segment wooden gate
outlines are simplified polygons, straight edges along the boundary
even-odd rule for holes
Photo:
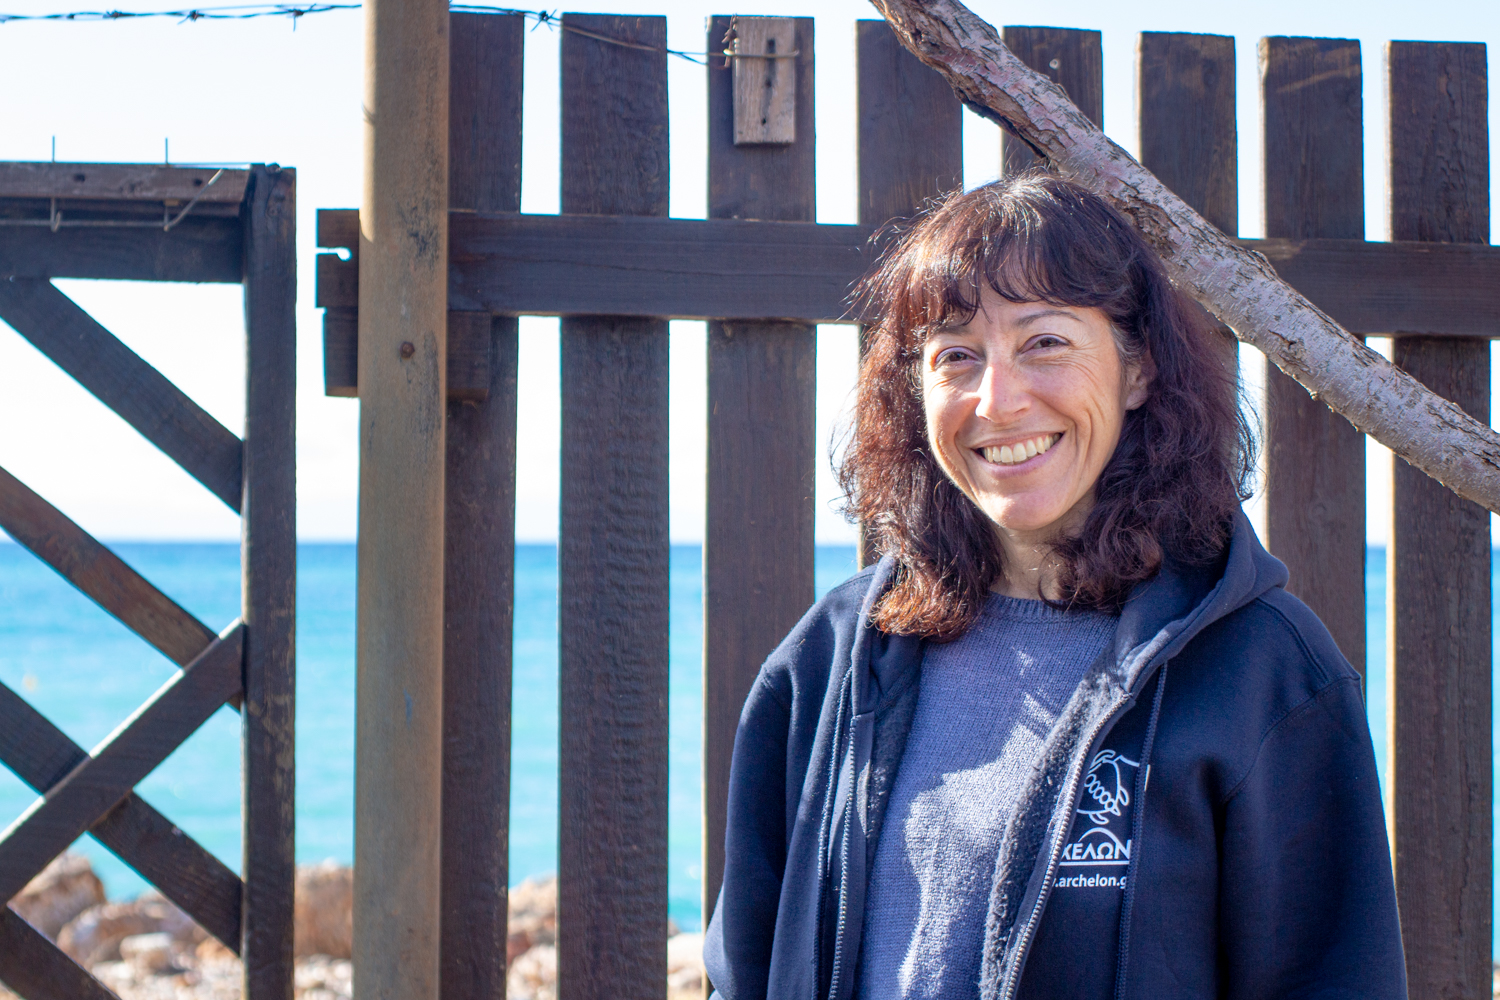
[[[285,1000],[292,992],[295,519],[295,171],[270,164],[232,170],[104,164],[0,163],[0,317],[242,517],[242,613],[217,634],[153,586],[51,504],[0,468],[0,527],[182,669],[95,750],[81,749],[9,687],[0,684],[0,759],[42,797],[0,836],[0,899],[10,900],[49,862],[87,832],[244,960],[246,996],[252,1000]],[[247,359],[245,440],[241,441],[56,288],[53,277],[244,284]],[[132,790],[226,701],[242,712],[244,878],[230,870]],[[8,907],[0,911],[0,980],[29,1000],[114,996]]]
[[[517,15],[452,14],[444,730],[442,996],[498,996],[504,976],[517,314],[561,315],[562,419],[560,577],[561,771],[559,991],[566,1000],[660,996],[665,970],[668,620],[667,317],[708,319],[708,507],[704,562],[704,911],[711,912],[719,890],[729,758],[740,707],[761,662],[813,599],[814,323],[845,321],[848,285],[873,263],[878,228],[962,182],[960,106],[944,83],[898,45],[883,21],[858,22],[859,225],[814,223],[813,19],[712,19],[709,57],[709,218],[669,220],[665,19],[569,14],[562,20],[562,216],[519,215],[522,22]],[[1449,43],[1390,43],[1392,244],[1364,242],[1361,55],[1357,41],[1268,37],[1262,43],[1267,239],[1240,241],[1267,255],[1287,280],[1354,332],[1396,336],[1396,362],[1482,419],[1488,418],[1489,338],[1500,334],[1500,253],[1487,245],[1489,188],[1484,47]],[[1489,996],[1491,941],[1490,553],[1487,514],[1398,462],[1390,580],[1391,829],[1413,998]],[[1291,568],[1291,588],[1323,618],[1352,664],[1364,670],[1364,441],[1347,424],[1274,370],[1267,393],[1269,545]],[[1139,50],[1141,160],[1225,233],[1239,229],[1233,38],[1144,32]],[[1010,26],[1004,40],[1030,65],[1057,80],[1096,122],[1103,116],[1099,32]],[[318,306],[325,307],[326,391],[356,396],[358,262],[319,256]],[[773,99],[786,142],[736,143],[736,67],[761,61]],[[319,246],[358,251],[357,213],[320,211]],[[1027,166],[1030,150],[1007,141],[1006,169]]]

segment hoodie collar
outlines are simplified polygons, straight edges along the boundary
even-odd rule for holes
[[[1288,581],[1287,567],[1264,549],[1243,510],[1236,510],[1226,553],[1209,566],[1190,566],[1168,559],[1155,577],[1138,585],[1124,607],[1109,652],[1117,680],[1134,695],[1149,678],[1150,666],[1171,656],[1207,626]],[[888,554],[876,565],[859,616],[859,625],[852,651],[854,714],[873,711],[903,689],[921,658],[921,638],[885,634],[870,622],[875,606],[895,577],[898,563]]]

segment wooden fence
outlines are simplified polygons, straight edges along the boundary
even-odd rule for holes
[[[666,21],[659,17],[567,15],[562,22],[562,216],[519,215],[522,22],[516,15],[453,14],[452,39],[444,746],[442,996],[499,996],[504,978],[517,314],[560,314],[562,406],[560,585],[561,763],[559,990],[567,1000],[661,995],[667,894],[668,470],[667,317],[708,319],[708,527],[704,549],[704,913],[711,912],[719,888],[728,766],[739,708],[762,660],[813,600],[814,325],[844,319],[846,290],[873,261],[872,233],[962,180],[960,105],[939,78],[900,48],[883,22],[858,23],[859,225],[815,225],[813,19],[740,20],[735,57],[710,59],[708,219],[669,220]],[[1360,44],[1340,39],[1269,38],[1262,41],[1267,239],[1247,241],[1323,308],[1359,334],[1396,336],[1395,361],[1487,420],[1490,337],[1500,334],[1500,255],[1489,246],[1485,54],[1482,45],[1394,42],[1389,47],[1392,243],[1365,243]],[[1397,462],[1395,523],[1389,556],[1391,719],[1388,809],[1413,998],[1489,996],[1491,941],[1491,610],[1488,514]],[[1364,444],[1359,434],[1275,370],[1266,393],[1269,545],[1291,568],[1291,588],[1321,616],[1352,663],[1364,669]],[[1139,44],[1140,149],[1144,164],[1229,235],[1238,229],[1234,46],[1231,37],[1145,32]],[[1096,122],[1103,115],[1099,32],[1010,26],[1004,40],[1029,64],[1058,81]],[[325,253],[317,261],[330,394],[356,395],[358,263]],[[736,144],[736,76],[767,37],[784,41],[760,73],[794,142]],[[358,251],[356,212],[320,212],[319,246]],[[712,18],[706,48],[720,52],[735,20]],[[1002,160],[1009,170],[1029,164],[1031,152],[1008,140]]]
[[[0,163],[0,318],[187,471],[242,518],[242,612],[217,635],[36,493],[0,468],[0,527],[182,669],[92,752],[81,748],[9,688],[0,683],[0,759],[43,797],[0,836],[0,900],[12,900],[45,865],[88,832],[245,961],[244,992],[252,1000],[282,1000],[292,993],[295,538],[295,171],[271,165],[232,170],[106,164]],[[245,439],[239,439],[57,289],[54,277],[244,284],[247,359]],[[233,872],[132,790],[227,701],[241,711],[243,767],[243,878]],[[0,911],[0,980],[28,1000],[115,997],[8,906]]]

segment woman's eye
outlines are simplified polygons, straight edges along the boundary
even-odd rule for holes
[[[934,360],[934,367],[963,362],[973,358],[973,354],[965,349],[957,348],[950,348],[939,353]]]
[[[1046,349],[1063,346],[1067,343],[1060,337],[1048,334],[1044,334],[1039,336],[1031,342],[1031,347],[1035,349]]]

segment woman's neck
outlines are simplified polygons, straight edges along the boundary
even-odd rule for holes
[[[1057,566],[1051,543],[1019,544],[1002,540],[1004,575],[991,584],[990,590],[1004,596],[1029,599],[1060,599],[1061,593],[1057,581]]]

